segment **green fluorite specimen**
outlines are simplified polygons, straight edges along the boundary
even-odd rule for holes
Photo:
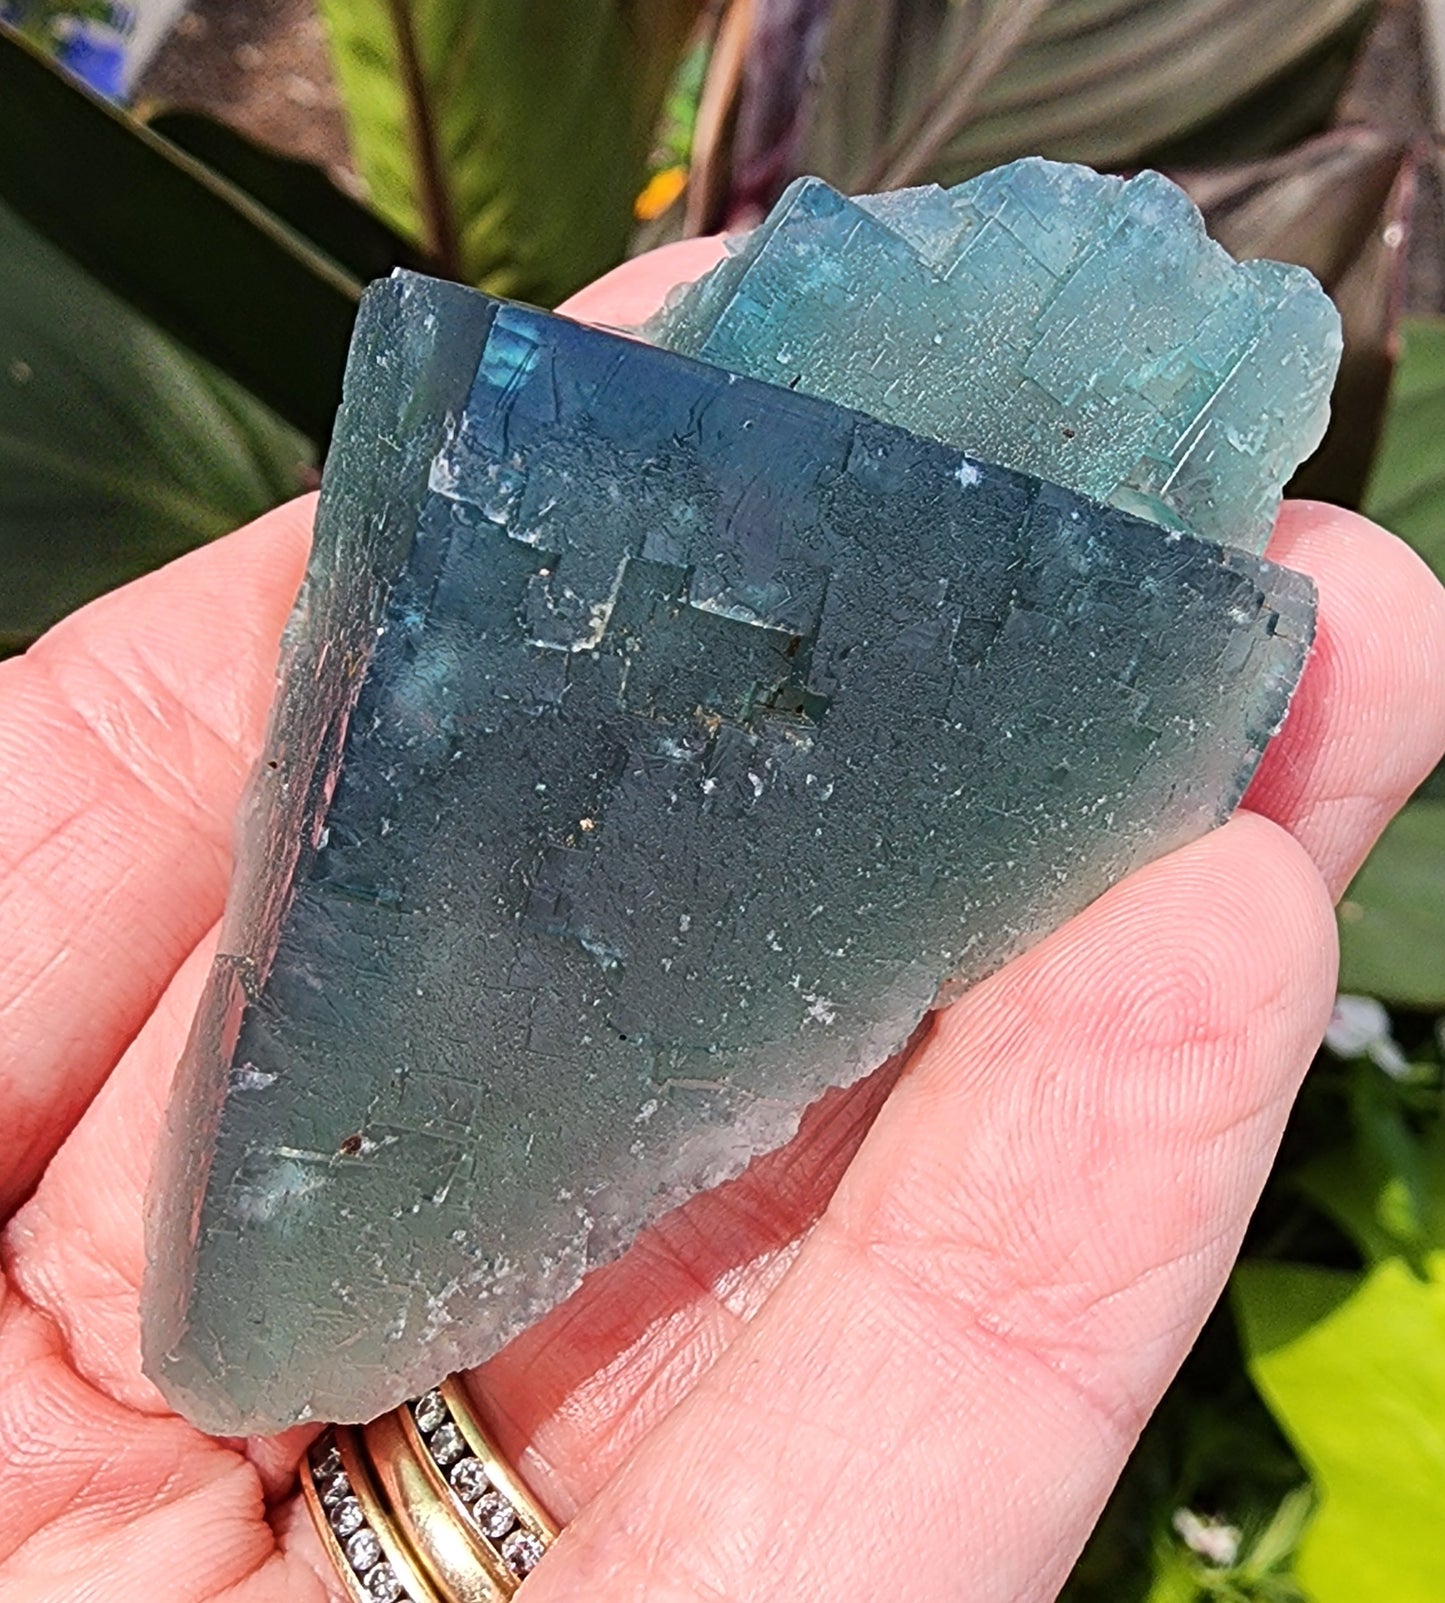
[[[904,1041],[943,984],[972,981],[1038,938],[1130,870],[1227,817],[1284,712],[1311,638],[1314,593],[1304,578],[810,396],[441,283],[402,274],[368,292],[358,326],[307,579],[289,630],[267,749],[250,788],[220,951],[172,1100],[151,1200],[144,1333],[147,1369],[188,1416],[217,1432],[268,1430],[305,1417],[364,1418],[493,1351],[630,1242],[643,1223],[785,1140],[821,1089],[863,1076]]]
[[[655,342],[741,373],[802,389],[1179,529],[1258,552],[1264,549],[1283,486],[1323,435],[1341,342],[1338,314],[1308,271],[1271,261],[1236,262],[1206,235],[1200,214],[1181,189],[1152,171],[1127,181],[1035,158],[998,168],[946,192],[936,186],[847,199],[816,178],[797,180],[767,219],[711,274],[680,292],[647,331]]]

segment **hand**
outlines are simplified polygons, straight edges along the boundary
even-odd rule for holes
[[[569,1529],[524,1590],[528,1603],[829,1602],[895,1588],[912,1603],[1036,1603],[1054,1597],[1151,1410],[1220,1292],[1332,1000],[1336,943],[1330,906],[1390,815],[1445,746],[1445,596],[1406,548],[1358,516],[1298,503],[1282,513],[1272,554],[1315,575],[1321,594],[1321,635],[1287,726],[1235,821],[1123,883],[1050,939],[943,1012],[908,1061],[818,1105],[793,1145],[674,1215],[481,1372],[486,1400],[515,1463]],[[292,1493],[304,1432],[248,1441],[212,1441],[172,1414],[138,1368],[142,1196],[164,1097],[206,974],[226,885],[232,815],[271,694],[277,636],[302,570],[313,506],[302,500],[86,609],[0,672],[0,1197],[6,1214],[0,1323],[0,1589],[8,1600],[104,1598],[107,1603],[311,1603],[342,1594]],[[625,268],[578,298],[578,315],[625,325],[711,261],[716,247],[698,241]]]

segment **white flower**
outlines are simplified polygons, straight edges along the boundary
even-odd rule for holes
[[[1347,1059],[1366,1057],[1393,1079],[1407,1078],[1411,1070],[1409,1063],[1393,1037],[1388,1012],[1377,999],[1365,996],[1339,994],[1325,1036],[1325,1043],[1337,1056]]]
[[[1201,1516],[1186,1507],[1175,1511],[1172,1522],[1174,1529],[1188,1548],[1214,1566],[1228,1569],[1237,1562],[1241,1539],[1240,1531],[1236,1527]]]

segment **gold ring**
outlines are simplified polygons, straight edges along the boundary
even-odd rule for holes
[[[313,1445],[301,1468],[302,1494],[331,1561],[356,1603],[507,1603],[559,1533],[557,1527],[516,1474],[481,1421],[460,1381],[453,1376],[438,1388],[364,1426],[333,1426]]]

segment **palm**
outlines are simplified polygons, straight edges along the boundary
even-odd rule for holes
[[[570,1531],[525,1589],[528,1599],[818,1598],[863,1593],[900,1574],[916,1599],[1041,1600],[1053,1596],[1145,1418],[1219,1291],[1327,1008],[1334,974],[1329,900],[1445,742],[1445,599],[1403,547],[1350,515],[1297,505],[1283,517],[1275,554],[1317,575],[1324,603],[1321,643],[1286,731],[1252,794],[1250,815],[1123,885],[1054,938],[938,1017],[875,1120],[892,1072],[819,1106],[792,1147],[673,1217],[486,1369],[480,1382],[506,1445]],[[8,1598],[322,1599],[334,1585],[289,1492],[302,1437],[218,1444],[174,1417],[139,1371],[136,1303],[142,1264],[141,1200],[165,1090],[201,986],[225,886],[230,816],[265,713],[276,634],[297,582],[311,508],[303,502],[97,605],[0,673],[0,1110],[0,1197],[9,1209],[45,1174],[5,1231],[0,1333],[0,1567]],[[601,321],[628,322],[658,293],[675,255],[587,293],[580,309]]]

